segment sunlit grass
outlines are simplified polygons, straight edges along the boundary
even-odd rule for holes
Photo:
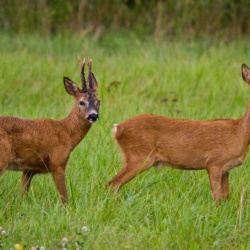
[[[23,197],[19,194],[21,173],[7,171],[0,179],[0,225],[9,237],[0,236],[0,242],[8,249],[20,246],[24,249],[38,249],[42,247],[46,249],[78,248],[95,249],[244,249],[248,246],[250,236],[249,197],[249,156],[242,166],[232,171],[230,177],[230,200],[219,207],[212,201],[207,173],[203,171],[180,171],[169,168],[161,169],[151,169],[140,175],[123,187],[117,197],[110,196],[104,186],[120,169],[122,162],[118,148],[111,135],[112,125],[140,113],[154,113],[167,116],[194,119],[208,119],[228,117],[239,118],[245,111],[249,100],[250,90],[241,78],[241,63],[250,64],[249,42],[240,42],[209,44],[203,42],[183,43],[185,42],[171,43],[166,41],[148,40],[143,41],[137,38],[121,37],[103,38],[99,42],[82,37],[63,38],[13,37],[4,35],[0,37],[1,47],[0,68],[0,103],[1,115],[12,115],[32,119],[42,117],[57,119],[63,118],[69,113],[74,101],[65,91],[62,79],[64,75],[79,83],[80,79],[77,56],[91,56],[93,60],[93,70],[99,83],[99,95],[101,99],[100,118],[77,148],[72,153],[68,164],[67,175],[67,188],[70,196],[67,207],[62,207],[52,179],[49,175],[36,176],[32,182],[29,197]],[[240,199],[244,188],[243,203]],[[117,85],[111,84],[118,81]]]

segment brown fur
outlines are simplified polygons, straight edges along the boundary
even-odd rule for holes
[[[45,118],[33,120],[28,120],[20,118],[4,116],[0,117],[0,176],[7,170],[22,171],[22,187],[23,191],[28,192],[32,177],[36,174],[51,173],[61,197],[62,202],[66,202],[67,194],[65,182],[65,175],[66,165],[71,152],[84,137],[92,126],[92,124],[88,119],[90,108],[88,105],[90,102],[95,103],[94,107],[97,114],[99,109],[97,93],[96,91],[97,85],[84,91],[80,90],[75,83],[65,77],[64,80],[65,87],[67,92],[75,97],[76,102],[68,116],[62,120],[54,120]],[[79,104],[80,101],[85,101],[85,107]],[[90,111],[93,112],[93,104]],[[91,92],[91,98],[88,97]]]
[[[246,112],[242,118],[236,119],[221,119],[202,121],[198,121],[182,119],[175,119],[156,115],[146,114],[138,115],[114,126],[113,134],[123,154],[124,162],[122,169],[114,178],[107,183],[107,187],[111,186],[113,193],[137,175],[153,166],[162,165],[168,165],[178,169],[189,170],[193,170],[206,169],[208,173],[213,197],[218,204],[222,198],[228,198],[229,192],[229,171],[234,168],[242,164],[246,156],[250,141],[250,103]],[[246,65],[242,65],[242,69],[243,79],[250,85],[250,70]]]

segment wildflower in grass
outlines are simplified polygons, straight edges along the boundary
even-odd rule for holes
[[[37,248],[32,246],[30,249],[31,250],[36,250]]]
[[[4,230],[3,229],[3,227],[0,227],[0,231]]]
[[[45,247],[42,246],[38,249],[41,250],[45,250]]]
[[[65,236],[62,240],[62,244],[63,250],[65,250],[68,248],[64,248],[68,246],[66,245],[68,241],[68,240]]]
[[[62,240],[63,245],[64,244],[68,242],[68,239],[64,237]]]
[[[15,244],[14,247],[15,250],[22,250],[23,248],[24,247],[20,244]]]
[[[88,230],[89,229],[85,226],[83,226],[82,229],[83,232],[87,232]]]
[[[6,234],[6,231],[4,230],[1,231],[2,234]]]

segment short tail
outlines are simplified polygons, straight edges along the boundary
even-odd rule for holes
[[[119,124],[114,124],[113,127],[112,131],[115,139],[117,139],[115,140],[119,139],[122,133],[122,130],[119,126]]]

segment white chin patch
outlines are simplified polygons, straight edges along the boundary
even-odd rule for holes
[[[98,119],[98,118],[96,120],[90,119],[86,119],[91,123],[95,123]]]

